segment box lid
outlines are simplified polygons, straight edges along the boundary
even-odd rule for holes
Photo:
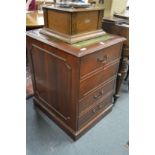
[[[52,6],[54,5],[50,6],[45,6],[44,5],[43,10],[45,9],[54,10],[66,12],[81,12],[86,11],[84,12],[89,11],[102,10],[104,10],[104,7],[95,7],[81,8],[64,8],[56,6]]]

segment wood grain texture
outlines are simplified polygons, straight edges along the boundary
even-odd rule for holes
[[[98,23],[97,28],[100,29],[102,28],[102,20],[104,15],[104,11],[102,10],[101,9],[98,13]]]
[[[45,22],[48,21],[48,24],[45,24],[45,27],[43,31],[41,32],[43,33],[50,36],[53,36],[59,39],[69,43],[74,43],[82,40],[86,40],[91,38],[103,35],[103,33],[104,32],[101,27],[102,23],[103,12],[103,8],[98,9],[92,8],[78,9],[80,8],[74,9],[70,9],[55,7],[44,7],[43,9],[45,13],[44,14],[44,18]],[[93,33],[94,32],[93,36],[85,33],[89,33],[89,32]],[[99,29],[102,33],[98,33]],[[77,36],[80,34],[82,36]],[[67,35],[66,37],[63,35]]]
[[[86,53],[77,48],[73,47],[73,46],[60,41],[56,41],[52,38],[48,39],[42,35],[38,35],[38,30],[34,30],[29,32],[27,36],[27,47],[29,58],[32,75],[32,80],[34,88],[34,104],[38,107],[57,123],[63,130],[75,140],[81,136],[104,116],[112,110],[112,98],[114,91],[115,85],[115,81],[117,73],[122,43],[123,38],[119,37],[114,37],[106,42],[105,42],[104,46],[95,43],[87,47],[93,47],[93,51]],[[97,56],[104,56],[105,52],[109,56],[109,60],[107,64],[102,66],[98,65],[92,66],[90,64],[91,60],[95,64]],[[81,72],[84,65],[84,72],[85,77],[81,79]],[[76,54],[73,52],[84,52],[83,56],[79,57],[77,53]],[[102,48],[99,51],[97,46],[102,46]],[[108,45],[110,40],[112,47]],[[72,53],[68,52],[72,48]],[[116,39],[120,39],[119,41]],[[88,70],[87,72],[86,67]]]
[[[100,102],[96,104],[91,108],[86,111],[82,114],[81,115],[80,117],[79,115],[79,120],[78,125],[79,123],[79,129],[81,128],[90,121],[98,115],[108,107],[111,105],[112,105],[112,94],[111,96],[109,95],[108,97],[104,98],[105,99]]]
[[[76,46],[74,46],[74,44],[71,45],[53,37],[49,37],[40,33],[41,29],[37,29],[35,30],[29,31],[27,32],[27,36],[34,39],[39,41],[45,44],[53,47],[56,48],[61,51],[61,50],[65,52],[66,53],[70,54],[77,57],[82,57],[89,54],[94,53],[94,51],[97,51],[102,50],[115,44],[122,43],[126,40],[124,37],[121,37],[116,35],[106,34],[113,37],[108,38],[103,41],[99,40],[97,43],[95,38],[92,39],[87,41],[88,42],[92,41],[91,42],[91,44],[87,44],[80,48]],[[81,49],[85,48],[84,49],[84,50]],[[101,43],[102,41],[102,45]]]
[[[70,14],[66,12],[61,12],[50,10],[51,11],[47,10],[48,27],[46,27],[54,31],[66,34],[70,34],[71,36],[71,14]]]
[[[34,89],[34,95],[43,105],[45,107],[49,109],[60,119],[70,126],[75,130],[76,130],[75,121],[76,105],[78,94],[78,86],[79,88],[77,81],[78,77],[75,75],[77,75],[79,71],[76,67],[79,61],[75,58],[77,57],[70,56],[70,57],[64,53],[63,53],[52,47],[44,44],[35,40],[28,39],[27,43],[29,51],[32,72],[33,81]],[[33,42],[33,44],[30,43]],[[76,87],[76,89],[73,88]],[[70,112],[67,111],[69,110]]]
[[[74,24],[74,27],[72,29],[72,34],[78,34],[88,32],[93,31],[98,29],[97,24],[98,26],[98,11],[93,11],[91,12],[82,12],[76,13],[76,16],[73,15],[74,18],[72,20],[72,24]]]
[[[48,10],[44,10],[43,12],[44,20],[44,24],[46,28],[48,25],[48,19],[47,14],[48,16],[47,11]]]
[[[85,56],[81,58],[81,64],[80,77],[83,78],[92,72],[93,72],[97,69],[98,71],[98,69],[102,69],[112,63],[113,61],[118,59],[121,58],[121,49],[122,45],[120,44],[116,44],[114,45],[109,47],[104,49],[105,50],[101,50],[90,55]]]
[[[95,86],[101,85],[105,82],[111,78],[114,79],[112,78],[116,78],[116,73],[117,75],[119,65],[119,61],[116,63],[115,63],[104,70],[102,70],[86,79],[82,81],[80,81],[80,98],[84,97],[87,94],[92,91],[97,87]]]
[[[105,83],[92,92],[87,95],[80,100],[79,101],[79,113],[83,112],[86,109],[91,106],[95,103],[103,100],[105,97],[106,96],[110,94],[113,94],[114,92],[114,90],[115,80],[110,80],[112,81],[109,81]]]

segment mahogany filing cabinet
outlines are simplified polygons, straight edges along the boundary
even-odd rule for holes
[[[116,75],[117,75],[119,63],[121,55],[122,44],[125,39],[119,36],[108,34],[104,35],[100,37],[76,43],[72,45],[56,39],[47,36],[40,33],[40,29],[27,32],[27,46],[30,65],[34,90],[34,104],[38,107],[53,120],[70,136],[75,140],[79,138],[82,135],[96,123],[112,110],[113,104],[113,95],[115,91]]]

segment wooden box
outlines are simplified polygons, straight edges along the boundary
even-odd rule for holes
[[[102,29],[102,21],[104,9],[102,8],[91,8],[93,7],[85,8],[63,8],[51,6],[49,8],[48,6],[43,8],[44,14],[44,20],[45,26],[41,31],[41,33],[43,33],[47,35],[52,36],[69,43],[73,43],[103,35],[105,33]]]

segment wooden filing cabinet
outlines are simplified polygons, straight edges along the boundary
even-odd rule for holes
[[[41,109],[51,118],[67,133],[75,140],[77,139],[108,113],[112,110],[113,103],[112,105],[113,96],[115,88],[116,77],[118,70],[119,63],[121,55],[121,50],[123,42],[125,39],[122,37],[107,34],[99,38],[103,41],[96,42],[96,38],[82,42],[73,44],[71,45],[61,41],[44,35],[38,32],[41,30],[35,30],[27,32],[27,46],[32,74],[33,85],[34,89],[34,101],[35,105]]]

